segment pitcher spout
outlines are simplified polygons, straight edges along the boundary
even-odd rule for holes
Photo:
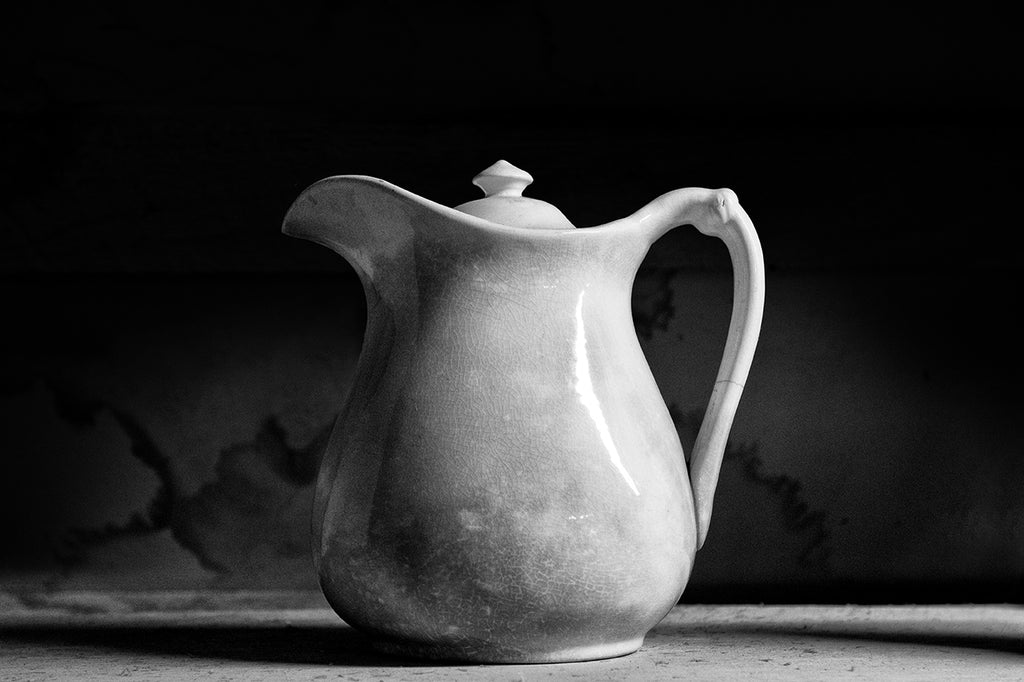
[[[426,212],[425,199],[419,198],[383,181],[363,176],[333,176],[316,182],[301,193],[287,212],[281,229],[284,234],[314,242],[331,249],[346,259],[356,270],[365,283],[376,278],[383,261],[397,256],[414,237],[413,229],[414,215],[417,211]]]

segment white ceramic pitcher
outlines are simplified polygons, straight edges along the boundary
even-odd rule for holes
[[[682,189],[665,194],[623,220],[578,230],[551,204],[521,196],[531,176],[502,161],[475,177],[486,197],[451,209],[376,179],[358,176],[327,177],[302,192],[287,214],[283,232],[325,245],[349,260],[365,287],[369,321],[355,382],[327,445],[316,489],[313,524],[315,561],[325,596],[345,621],[368,634],[381,650],[407,655],[488,662],[543,662],[583,660],[628,654],[641,646],[644,636],[679,600],[705,536],[726,441],[753,355],[763,314],[764,276],[761,249],[752,224],[731,190]],[[654,240],[682,223],[724,240],[732,257],[735,289],[733,311],[722,364],[687,472],[678,435],[640,348],[631,317],[631,288],[637,269]]]

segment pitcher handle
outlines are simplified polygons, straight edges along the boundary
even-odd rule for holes
[[[763,256],[759,240],[751,220],[739,203],[735,193],[728,189],[713,190],[690,188],[667,192],[632,217],[641,221],[651,242],[672,228],[684,224],[692,224],[703,234],[717,237],[724,241],[731,256],[734,278],[734,300],[727,341],[714,388],[693,449],[690,472],[697,526],[697,548],[703,547],[712,514],[712,505],[729,433],[752,361],[761,326],[765,289]]]

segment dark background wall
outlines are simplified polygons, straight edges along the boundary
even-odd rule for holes
[[[1016,323],[1021,305],[1020,196],[1022,85],[1011,21],[974,4],[949,14],[834,2],[786,9],[720,3],[643,7],[540,3],[422,6],[384,3],[23,4],[0,27],[4,63],[0,119],[0,285],[3,295],[0,365],[0,588],[301,588],[314,585],[307,552],[309,502],[322,439],[346,392],[360,345],[365,313],[361,291],[347,264],[325,250],[279,235],[280,219],[301,188],[325,175],[354,172],[383,178],[449,206],[477,197],[471,176],[504,157],[537,178],[528,193],[555,203],[580,227],[627,215],[660,193],[682,186],[733,187],[759,229],[769,270],[765,328],[723,471],[712,530],[685,598],[693,600],[886,601],[1020,600],[1024,595],[1024,448]],[[634,297],[637,332],[688,447],[711,388],[728,321],[731,281],[725,247],[692,231],[675,230],[654,246],[638,277]]]

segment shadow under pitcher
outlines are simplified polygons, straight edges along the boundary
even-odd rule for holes
[[[626,219],[579,230],[553,205],[521,195],[531,176],[501,160],[474,178],[487,196],[451,209],[372,177],[335,175],[305,189],[287,212],[282,231],[329,247],[353,265],[366,291],[368,322],[355,382],[326,447],[316,489],[312,523],[314,560],[323,592],[337,613],[385,652],[436,659],[510,663],[578,661],[618,656],[637,651],[645,635],[676,605],[688,580],[696,551],[706,536],[723,452],[759,335],[764,299],[764,262],[754,227],[732,191],[689,188],[665,193]],[[721,367],[694,448],[689,474],[676,430],[639,345],[631,314],[631,289],[638,268],[654,240],[682,223],[724,240],[732,258],[735,290],[731,322]]]

